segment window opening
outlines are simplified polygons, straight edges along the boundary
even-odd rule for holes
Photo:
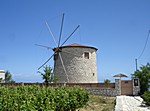
[[[85,59],[89,59],[89,52],[84,52],[84,57]]]

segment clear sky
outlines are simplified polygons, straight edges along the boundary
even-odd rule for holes
[[[62,41],[71,33],[78,24],[81,26],[65,45],[73,43],[77,43],[85,45],[89,45],[98,48],[97,55],[98,81],[102,82],[106,79],[114,80],[113,75],[119,73],[123,73],[129,76],[130,80],[130,74],[135,71],[135,58],[138,58],[142,51],[145,43],[148,32],[150,29],[150,0],[0,0],[0,70],[9,70],[13,76],[13,79],[17,82],[42,82],[42,79],[40,75],[37,71],[38,67],[52,54],[52,51],[39,47],[35,46],[36,43],[46,45],[51,47],[55,46],[51,36],[49,34],[45,24],[45,20],[48,22],[55,37],[57,41],[58,39],[60,26],[62,13],[65,13],[64,27],[63,30]],[[148,41],[147,46],[142,57],[138,61],[138,68],[141,64],[145,64],[150,61],[150,41]],[[53,66],[53,62],[52,60],[47,64]]]

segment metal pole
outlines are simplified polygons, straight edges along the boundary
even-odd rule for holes
[[[136,67],[136,72],[137,70],[137,59],[135,59]]]

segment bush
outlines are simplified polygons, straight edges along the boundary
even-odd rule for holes
[[[5,87],[1,86],[0,89],[0,110],[3,111],[9,110],[10,111],[14,110],[17,111],[23,110],[24,111],[35,110],[42,111],[44,110],[49,111],[74,111],[77,109],[82,107],[88,102],[89,98],[89,93],[83,89],[78,87],[73,88],[65,87],[49,88],[37,86],[20,86],[12,87],[14,86]]]
[[[150,107],[150,91],[145,92],[142,96],[141,96],[146,103],[146,105],[149,105]]]

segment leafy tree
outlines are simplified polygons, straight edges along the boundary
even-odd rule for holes
[[[3,82],[3,78],[0,78],[0,83]]]
[[[144,65],[141,66],[139,70],[135,71],[133,75],[132,73],[132,78],[139,78],[140,84],[140,94],[144,94],[144,92],[148,91],[150,80],[150,63],[147,63],[144,67]]]
[[[49,83],[55,82],[56,79],[54,79],[53,69],[49,66],[50,67],[46,66],[47,67],[44,67],[43,71],[45,72],[43,73],[39,71],[37,72],[40,73],[43,79],[47,86],[48,86],[48,82]]]
[[[11,83],[15,82],[12,78],[12,76],[10,72],[8,71],[6,71],[5,74],[5,82],[7,83]]]
[[[149,105],[150,107],[150,91],[146,91],[148,92],[144,92],[144,93],[141,97],[143,98],[146,103],[146,105]]]
[[[104,82],[104,83],[107,88],[110,82],[110,80],[109,79],[105,79]]]

